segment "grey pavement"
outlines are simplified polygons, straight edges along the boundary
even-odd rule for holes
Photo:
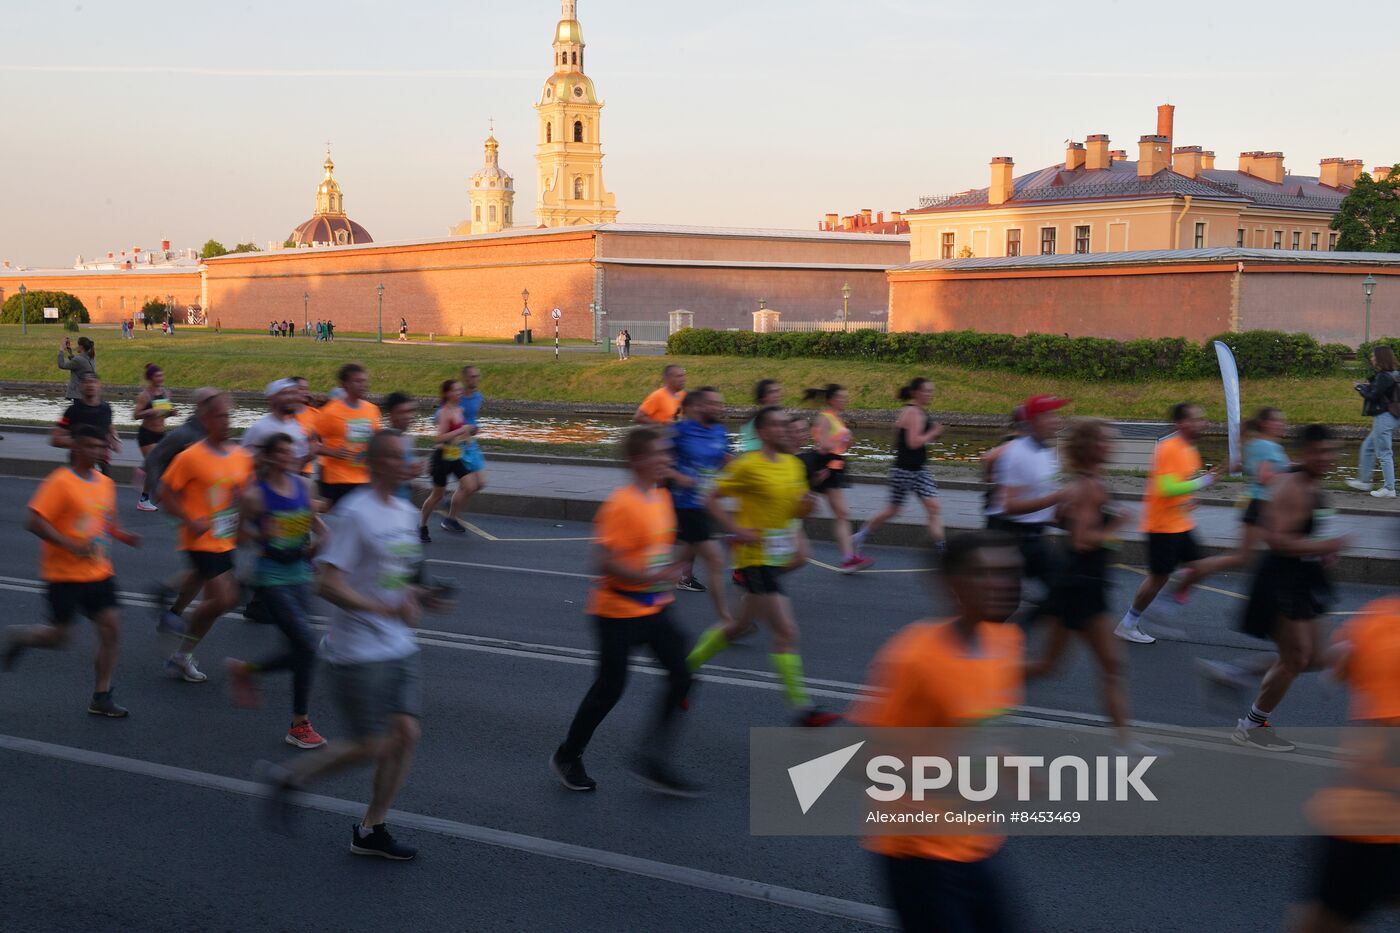
[[[256,657],[278,648],[276,632],[226,616],[198,650],[211,682],[194,686],[164,679],[144,587],[181,566],[166,517],[134,511],[135,491],[123,487],[118,498],[124,524],[146,537],[143,549],[115,551],[119,589],[128,596],[116,693],[133,715],[122,722],[85,715],[93,634],[81,626],[68,652],[27,654],[13,672],[0,674],[0,773],[3,777],[6,844],[0,848],[0,898],[15,930],[379,930],[674,931],[854,931],[877,927],[809,909],[821,896],[867,912],[885,897],[871,860],[854,838],[754,837],[748,831],[748,729],[787,721],[759,636],[717,657],[687,714],[676,761],[710,790],[695,802],[657,798],[631,782],[623,768],[660,684],[655,666],[638,656],[628,693],[597,734],[586,759],[601,788],[593,795],[569,794],[552,781],[545,764],[591,678],[592,636],[582,610],[588,587],[589,525],[472,514],[478,535],[440,539],[428,547],[432,573],[455,582],[461,595],[452,612],[426,618],[419,631],[424,667],[423,741],[390,824],[422,853],[412,865],[351,857],[346,837],[369,780],[363,771],[339,775],[314,788],[326,801],[305,812],[293,839],[266,834],[256,822],[246,784],[253,761],[299,754],[281,743],[290,684],[269,675],[263,709],[233,709],[225,698],[222,656]],[[1104,838],[1013,838],[1004,851],[1014,916],[1027,931],[1273,931],[1303,892],[1310,873],[1312,841],[1292,838]],[[878,647],[905,623],[945,609],[913,549],[875,547],[880,572],[846,577],[812,565],[790,578],[810,686],[828,706],[843,709],[856,694]],[[1192,659],[1231,657],[1260,646],[1234,631],[1244,580],[1229,574],[1195,595],[1178,629],[1151,646],[1125,646],[1133,712],[1162,743],[1196,741],[1184,728],[1221,725],[1239,712],[1208,710],[1197,697]],[[34,479],[0,478],[0,546],[10,557],[0,581],[8,623],[36,621],[44,614],[34,540],[20,525]],[[1031,685],[1020,715],[1048,727],[1097,725],[1098,681],[1083,649],[1073,648],[1060,674]],[[1278,726],[1333,725],[1344,715],[1343,696],[1320,677],[1303,677],[1278,712]],[[707,595],[678,593],[676,619],[692,638],[712,619]],[[329,737],[344,734],[344,723],[320,684],[312,692],[312,720]],[[1328,629],[1386,589],[1345,584]],[[1121,612],[1139,575],[1115,568],[1112,610]],[[833,548],[818,542],[814,557],[829,564]],[[1392,915],[1368,929],[1400,930]]]

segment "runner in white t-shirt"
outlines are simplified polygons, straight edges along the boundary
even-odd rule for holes
[[[266,386],[265,393],[269,403],[269,412],[245,430],[241,439],[241,445],[256,455],[269,438],[276,434],[284,434],[292,438],[294,454],[299,460],[296,472],[301,472],[311,459],[309,447],[305,431],[297,416],[301,406],[301,388],[296,379],[286,378],[273,381]]]
[[[1047,585],[1048,563],[1044,541],[1044,530],[1053,520],[1062,494],[1056,479],[1060,470],[1055,441],[1061,422],[1058,412],[1069,401],[1045,394],[1029,397],[1021,406],[1026,426],[1025,436],[1009,442],[997,457],[993,472],[995,490],[987,511],[989,528],[1010,532],[1020,541],[1026,576],[1036,578]]]
[[[330,742],[322,752],[295,762],[290,768],[267,764],[261,766],[271,797],[270,817],[278,827],[286,827],[294,792],[313,779],[359,762],[374,761],[373,797],[362,821],[353,828],[351,852],[397,860],[413,859],[417,851],[392,839],[383,822],[404,779],[418,738],[421,697],[419,652],[411,630],[417,624],[421,607],[438,608],[438,600],[420,585],[422,552],[417,533],[417,512],[395,493],[411,476],[398,430],[381,430],[373,436],[366,451],[371,482],[345,496],[329,520],[330,542],[318,558],[318,594],[335,607],[320,653],[327,666],[327,676],[350,732],[349,738]]]

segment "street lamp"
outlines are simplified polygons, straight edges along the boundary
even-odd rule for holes
[[[849,331],[849,302],[852,291],[848,282],[842,285],[843,307],[842,315],[843,325],[843,331]]]
[[[522,290],[522,297],[523,303],[522,316],[523,322],[522,327],[521,338],[522,344],[529,342],[529,321],[530,311],[528,305],[529,292],[527,288]]]
[[[1368,274],[1362,283],[1365,297],[1365,342],[1369,343],[1370,339],[1370,327],[1372,296],[1376,283],[1372,274]]]
[[[304,292],[303,296],[304,308],[304,321],[303,336],[309,333],[309,319],[308,314],[309,292]]]
[[[22,335],[27,335],[27,317],[25,307],[26,301],[27,287],[22,282],[18,290],[20,297],[20,314],[22,326]]]
[[[378,341],[382,344],[382,306],[384,287],[382,283],[377,286],[378,300]]]
[[[172,326],[175,324],[173,312],[173,295],[167,295],[167,318]]]

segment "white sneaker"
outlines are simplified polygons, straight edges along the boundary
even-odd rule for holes
[[[176,654],[167,659],[164,666],[166,671],[171,677],[181,679],[190,683],[202,683],[208,680],[207,676],[198,669],[192,656]]]
[[[1129,642],[1141,644],[1150,644],[1156,641],[1154,637],[1144,632],[1137,626],[1129,626],[1125,620],[1119,623],[1113,633],[1116,637]]]
[[[1345,484],[1352,489],[1363,492],[1369,492],[1372,488],[1370,483],[1362,481],[1358,479],[1346,479]]]
[[[140,499],[136,505],[136,510],[144,512],[154,512],[158,511],[158,507],[148,499]]]
[[[1370,495],[1375,498],[1396,498],[1396,491],[1393,489],[1382,487],[1370,492]]]

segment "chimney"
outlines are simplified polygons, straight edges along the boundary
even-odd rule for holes
[[[855,215],[848,215],[843,218],[843,229],[847,231],[853,230],[855,226]]]
[[[114,257],[114,255],[113,251],[108,251],[107,254],[107,259],[111,261]]]
[[[1241,152],[1239,158],[1238,171],[1245,174],[1254,175],[1255,171],[1255,160],[1259,157],[1263,155],[1262,151],[1251,151]]]
[[[1014,162],[1011,156],[999,156],[991,159],[991,182],[988,192],[988,203],[994,205],[998,205],[1006,202],[1011,198],[1013,191],[1013,184]]]
[[[902,212],[898,211],[891,211],[890,218],[891,222],[895,223],[899,223],[902,219]]]
[[[1166,152],[1167,156],[1167,168],[1172,166],[1172,147],[1174,116],[1174,105],[1168,104],[1162,104],[1157,107],[1157,126],[1156,135],[1165,137],[1167,142]]]
[[[1364,165],[1363,161],[1359,159],[1348,160],[1344,163],[1345,171],[1343,175],[1344,183],[1348,187],[1354,187],[1360,176],[1364,170]]]
[[[1344,171],[1344,160],[1340,157],[1331,157],[1320,160],[1318,182],[1325,186],[1336,188],[1342,187]]]
[[[1275,151],[1253,153],[1249,173],[1255,177],[1276,184],[1281,184],[1284,178],[1283,153]]]
[[[1212,151],[1201,151],[1201,170],[1215,170],[1215,153]]]
[[[1376,166],[1371,173],[1373,180],[1378,182],[1386,180],[1392,172],[1393,166]]]
[[[1123,161],[1127,161],[1127,155],[1126,150],[1117,149],[1109,151],[1110,162]]]
[[[884,216],[884,212],[883,211],[876,213],[876,224],[883,224],[885,221]]]
[[[167,239],[161,239],[161,248],[162,252],[167,253],[170,251],[171,241]]]
[[[873,213],[871,209],[861,209],[860,214],[862,226],[869,226],[872,222],[872,215]]]
[[[1139,141],[1139,157],[1137,171],[1138,177],[1145,178],[1154,176],[1159,172],[1167,168],[1170,164],[1169,141],[1166,136],[1158,135],[1143,135]]]
[[[1084,143],[1070,142],[1067,147],[1064,168],[1065,171],[1074,171],[1084,166],[1086,161],[1086,151]]]
[[[825,215],[825,230],[832,231],[838,229],[839,219],[838,213],[830,212]]]
[[[1085,166],[1087,170],[1103,170],[1110,168],[1110,158],[1108,150],[1109,138],[1107,134],[1093,134],[1086,137],[1086,146],[1087,152]]]
[[[1176,172],[1188,178],[1197,178],[1203,167],[1202,162],[1204,154],[1200,146],[1184,146],[1173,148],[1173,167]]]

